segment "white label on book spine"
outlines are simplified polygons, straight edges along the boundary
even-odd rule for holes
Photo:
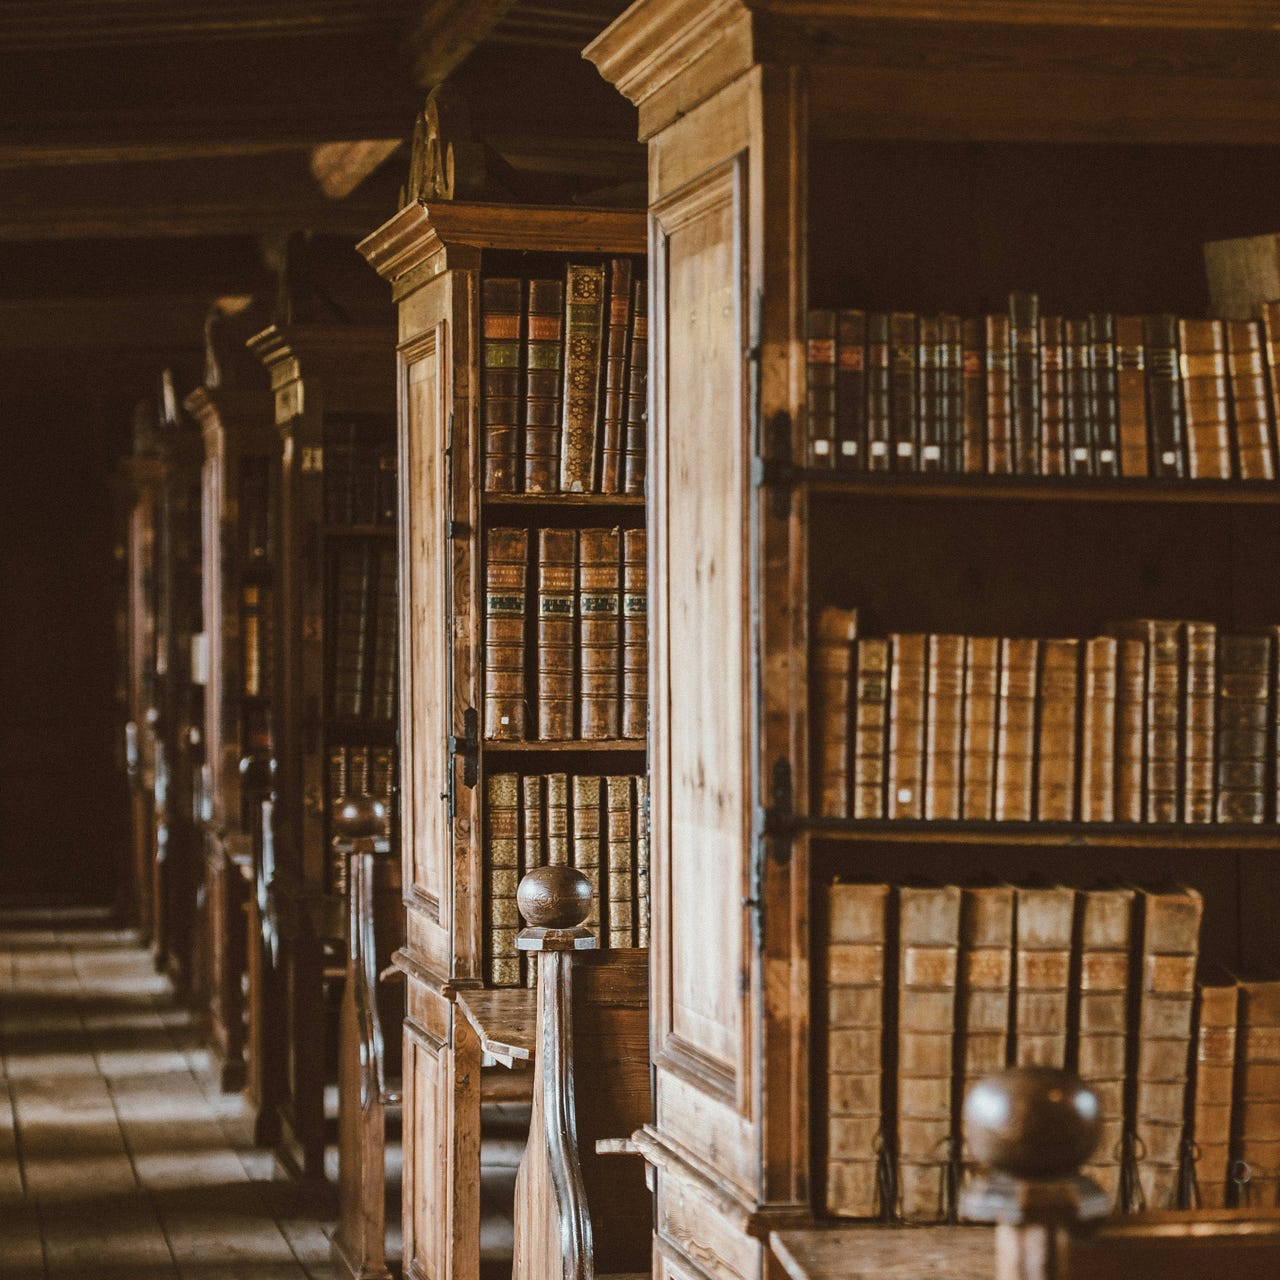
[[[1079,447],[1072,449],[1072,457],[1074,461],[1083,462],[1087,462],[1089,458],[1089,452],[1088,448]]]
[[[1163,451],[1161,457],[1163,464],[1172,466],[1176,464],[1177,460],[1177,456],[1175,452],[1171,451]]]
[[[1112,463],[1115,459],[1115,451],[1109,448],[1099,450],[1099,461],[1103,463]]]
[[[888,442],[884,441],[872,441],[870,444],[870,453],[874,456],[885,456],[888,452]]]
[[[857,452],[857,441],[846,440],[841,442],[841,451],[842,455],[847,457],[852,456],[856,456]]]
[[[818,455],[824,456],[830,452],[830,441],[823,439],[817,439],[812,442],[813,452]]]
[[[902,457],[912,457],[914,450],[914,446],[909,442],[898,442],[896,450],[897,456]]]
[[[923,458],[926,460],[939,460],[941,456],[941,448],[937,445],[926,445],[923,449]],[[910,446],[907,446],[907,452],[910,453]]]
[[[898,802],[902,804],[908,804],[912,802],[913,798],[913,792],[911,788],[901,788],[896,792]]]

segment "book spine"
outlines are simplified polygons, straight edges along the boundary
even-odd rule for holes
[[[1256,321],[1226,321],[1228,367],[1236,459],[1236,473],[1241,480],[1272,480],[1276,477],[1275,454],[1275,428],[1271,408],[1267,362],[1264,355],[1262,334]]]
[[[907,472],[919,470],[919,411],[917,391],[917,319],[915,313],[894,313],[889,317],[891,362],[890,369],[890,438],[892,445],[892,466],[895,471]]]
[[[962,341],[962,470],[969,474],[980,474],[986,470],[986,429],[987,425],[984,323],[981,318],[971,318],[963,320]]]
[[[1143,317],[1147,367],[1147,395],[1150,430],[1152,474],[1158,478],[1181,478],[1186,472],[1184,457],[1185,432],[1176,317],[1165,313]]]
[[[591,909],[582,926],[591,930],[598,943],[602,942],[601,930],[603,891],[601,852],[602,840],[601,808],[602,802],[602,779],[598,776],[578,776],[571,778],[573,832],[571,845],[573,866],[585,876],[591,886],[592,898]]]
[[[1217,630],[1211,623],[1186,622],[1184,629],[1185,649],[1185,680],[1183,722],[1183,798],[1182,820],[1187,823],[1208,823],[1214,821],[1215,803],[1215,758],[1214,754]]]
[[[1061,476],[1067,473],[1066,420],[1066,374],[1062,318],[1046,315],[1039,320],[1040,404],[1040,474],[1047,476]]]
[[[836,349],[836,312],[828,309],[812,309],[808,316],[806,401],[808,428],[808,465],[812,467],[829,468],[835,465],[837,356]]]
[[[526,529],[494,528],[488,531],[485,570],[485,736],[492,739],[519,740],[526,738],[525,621],[528,567],[528,533]]]
[[[494,987],[516,986],[520,984],[520,966],[516,940],[520,925],[516,896],[519,879],[519,827],[520,805],[519,780],[517,774],[490,774],[486,781],[487,866],[489,889],[489,936],[488,940],[489,980]]]
[[[917,469],[923,472],[938,472],[942,470],[945,436],[942,397],[942,321],[940,316],[920,316],[917,325],[916,368],[916,389],[918,446]]]
[[[1240,983],[1237,1064],[1234,1093],[1233,1144],[1243,1176],[1237,1198],[1240,1208],[1274,1208],[1280,1200],[1280,1059],[1280,982],[1269,981]]]
[[[988,315],[985,319],[986,357],[986,435],[987,439],[986,470],[992,475],[1014,474],[1014,452],[1011,383],[1013,357],[1009,315]]]
[[[349,793],[349,776],[348,749],[341,747],[328,750],[326,776],[328,788],[327,802],[329,808]],[[336,841],[331,841],[327,850],[328,882],[330,891],[336,894],[345,894],[347,890],[348,869],[346,857]]]
[[[565,493],[595,492],[597,483],[597,439],[602,371],[605,273],[604,266],[569,264],[566,277],[566,340],[563,426],[560,467],[560,487]]]
[[[620,622],[621,570],[619,529],[584,529],[579,532],[579,660],[580,682],[579,721],[581,738],[591,740],[618,738],[620,723],[620,659],[621,627]]]
[[[1119,398],[1116,359],[1116,332],[1115,317],[1109,313],[1091,314],[1088,320],[1089,339],[1091,346],[1091,383],[1096,429],[1096,474],[1113,478],[1121,474],[1119,417]]]
[[[1015,473],[1030,476],[1040,474],[1039,441],[1040,400],[1039,355],[1039,300],[1035,293],[1016,291],[1009,295],[1010,348],[1011,354],[1010,385],[1011,422]]]
[[[615,258],[610,261],[604,384],[604,404],[601,427],[601,464],[599,492],[616,495],[622,491],[623,482],[627,409],[627,359],[631,333],[632,279],[632,261],[628,258]]]
[[[1040,821],[1069,822],[1076,817],[1077,719],[1079,696],[1079,642],[1074,639],[1042,640],[1039,688],[1037,793],[1036,797],[1036,818]]]
[[[853,733],[853,818],[880,819],[886,817],[886,761],[889,679],[889,645],[886,640],[869,638],[856,640],[856,690]]]
[[[524,776],[521,781],[522,817],[520,867],[521,878],[532,870],[547,863],[543,809],[546,778],[537,774]],[[536,987],[536,953],[526,953],[521,955],[524,985],[528,987]]]
[[[632,310],[632,333],[627,378],[627,414],[624,467],[624,493],[633,496],[643,496],[645,489],[647,449],[647,370],[648,348],[647,286],[646,280],[637,280],[633,287]]]
[[[546,861],[548,865],[571,865],[569,805],[569,777],[563,773],[554,773],[546,776],[545,783],[546,804],[545,809]]]
[[[537,691],[538,735],[543,740],[566,740],[574,737],[576,619],[577,615],[576,568],[576,533],[570,529],[543,528],[538,531],[537,650],[538,687]]]
[[[1000,640],[1000,693],[994,802],[994,816],[997,821],[1031,821],[1033,814],[1034,790],[1034,751],[1036,736],[1036,691],[1039,641],[1035,639],[1005,637]]]
[[[965,636],[933,634],[928,637],[924,817],[928,819],[955,820],[961,816],[961,794],[964,720],[963,713]]]
[[[1117,641],[1113,637],[1097,637],[1086,640],[1083,645],[1083,683],[1081,703],[1080,765],[1080,820],[1086,822],[1111,822],[1115,819],[1116,761]]]
[[[609,776],[604,781],[606,800],[607,915],[608,945],[613,948],[632,947],[635,943],[633,876],[634,858],[632,776]]]
[[[1066,1062],[1071,961],[1076,892],[1068,887],[1016,889],[1016,957],[1014,1013],[1015,1029],[1014,1064],[1064,1067]]]
[[[1152,474],[1146,398],[1147,357],[1142,316],[1116,316],[1115,321],[1116,344],[1115,352],[1120,460],[1120,472],[1122,476],[1146,478]]]
[[[1084,320],[1067,320],[1064,325],[1065,425],[1067,473],[1074,477],[1094,474],[1096,450],[1096,413],[1093,400],[1092,346],[1090,342],[1088,322]]]
[[[521,313],[522,282],[518,279],[489,277],[481,281],[481,339],[482,383],[481,416],[484,462],[484,489],[489,492],[515,492],[517,488],[516,460],[518,456]]]
[[[635,778],[636,834],[635,838],[636,901],[636,946],[644,948],[649,946],[650,926],[649,795],[647,776],[642,774]]]
[[[1178,323],[1179,367],[1185,418],[1187,473],[1191,478],[1230,479],[1232,470],[1231,461],[1225,328],[1220,321],[1180,319]]]
[[[1183,741],[1182,715],[1184,694],[1180,631],[1182,625],[1176,621],[1140,619],[1116,627],[1117,634],[1142,640],[1145,648],[1144,720],[1145,724],[1144,795],[1143,816],[1147,822],[1177,823],[1182,812],[1181,789],[1181,764]]]
[[[885,968],[889,891],[888,885],[833,884],[827,888],[828,933],[825,951],[827,1022],[827,1127],[826,1212],[839,1217],[869,1218],[882,1211],[878,1176],[883,1119],[882,1107]]]
[[[1215,714],[1217,790],[1217,821],[1229,823],[1262,823],[1266,817],[1270,699],[1271,639],[1268,635],[1252,636],[1222,635],[1218,641],[1217,702]]]
[[[892,467],[892,382],[890,334],[890,317],[884,313],[870,313],[867,319],[867,337],[866,470],[871,471],[889,471]]]
[[[1123,822],[1143,822],[1146,805],[1147,646],[1143,640],[1121,637],[1117,643],[1116,744],[1115,820]]]
[[[647,586],[647,537],[644,529],[625,531],[622,535],[622,618],[621,737],[642,741],[647,736],[648,716]]]
[[[941,367],[941,404],[943,448],[943,470],[956,474],[963,470],[964,431],[964,321],[957,315],[945,315],[941,318],[942,326]]]
[[[890,664],[887,777],[887,817],[894,819],[917,819],[923,817],[924,765],[927,674],[927,637],[922,634],[900,634],[890,635]]]
[[[263,591],[258,585],[246,584],[241,589],[242,685],[243,696],[247,698],[260,698],[263,693],[263,673],[266,668],[262,660],[263,604]]]
[[[1280,302],[1273,301],[1262,304],[1263,345],[1269,388],[1270,420],[1280,432]],[[1279,443],[1273,434],[1270,442],[1271,448],[1269,452],[1273,455]]]
[[[531,279],[528,286],[525,350],[525,383],[523,471],[524,491],[533,494],[555,493],[559,488],[564,308],[564,283],[558,279]]]
[[[1198,1201],[1190,1208],[1229,1208],[1228,1186],[1232,1154],[1231,1147],[1239,994],[1237,984],[1231,983],[1200,986],[1198,992],[1195,1037],[1193,1100],[1191,1109],[1195,1157],[1195,1179]]]
[[[835,422],[835,466],[847,470],[863,469],[866,431],[866,349],[867,327],[865,311],[845,308],[838,312],[836,324],[837,353]]]
[[[826,605],[821,611],[815,624],[812,656],[814,705],[819,736],[817,747],[818,812],[820,816],[844,818],[850,814],[850,699],[854,645],[857,634],[857,611]]]
[[[1000,667],[1000,643],[995,637],[966,637],[963,748],[962,815],[967,820],[990,821],[994,816],[994,796],[999,715]]]

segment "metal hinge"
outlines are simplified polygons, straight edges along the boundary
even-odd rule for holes
[[[763,951],[765,932],[766,891],[765,878],[767,861],[771,858],[779,867],[790,864],[795,828],[790,764],[785,758],[778,758],[771,769],[768,804],[756,807],[748,882],[748,895],[741,904],[751,912],[751,931],[753,944],[758,952]]]
[[[478,782],[478,755],[479,749],[478,726],[478,714],[475,708],[467,708],[463,714],[463,736],[451,735],[449,739],[450,766],[449,773],[451,787],[454,771],[453,765],[456,756],[463,756],[463,784],[471,789]],[[450,797],[450,816],[453,811],[452,797]]]

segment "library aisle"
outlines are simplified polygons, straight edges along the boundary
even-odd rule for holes
[[[322,1280],[336,1276],[329,1259],[330,1206],[325,1197],[284,1179],[269,1153],[253,1149],[241,1097],[219,1093],[194,1021],[131,933],[115,929],[104,914],[42,912],[0,916],[0,1086],[0,1278],[75,1277],[79,1280]]]

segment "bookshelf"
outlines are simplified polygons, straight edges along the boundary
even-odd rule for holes
[[[644,687],[630,683],[631,714],[624,727],[624,684],[644,671],[625,655],[643,651],[643,579],[623,578],[626,547],[639,556],[645,524],[639,421],[644,405],[644,361],[638,363],[629,494],[625,458],[627,397],[612,401],[613,441],[623,457],[613,492],[601,492],[605,469],[564,480],[564,331],[574,323],[563,292],[579,267],[596,281],[599,358],[599,447],[610,388],[621,397],[623,382],[609,368],[609,314],[619,330],[613,357],[624,367],[635,314],[634,283],[644,276],[644,217],[636,212],[441,202],[409,205],[358,246],[398,303],[402,582],[402,861],[408,932],[398,962],[406,974],[404,1176],[404,1274],[469,1279],[480,1274],[481,1045],[454,998],[490,988],[533,1005],[528,973],[515,953],[514,892],[522,867],[573,856],[594,866],[603,904],[598,925],[631,945],[643,938],[634,842],[642,827],[646,756]],[[601,658],[585,709],[581,658],[584,546],[603,578],[586,593],[610,598],[599,612],[587,601]],[[612,916],[607,872],[611,830],[632,861],[615,883]],[[627,617],[627,592],[640,604]]]
[[[334,753],[375,747],[389,753],[395,746],[391,716],[367,714],[367,667],[358,656],[356,701],[335,706],[335,647],[353,628],[339,613],[344,548],[355,552],[345,586],[356,601],[355,635],[363,640],[360,612],[372,609],[373,565],[395,550],[394,526],[354,504],[377,500],[356,486],[355,457],[372,458],[376,476],[377,450],[393,433],[392,334],[376,328],[298,323],[271,326],[248,341],[269,374],[280,444],[279,505],[271,588],[272,647],[271,718],[277,766],[272,838],[273,872],[267,885],[266,927],[279,933],[268,949],[276,954],[272,978],[283,1015],[283,1070],[271,1078],[279,1081],[278,1131],[284,1155],[307,1174],[323,1174],[324,1086],[328,1075],[326,969],[340,948],[345,953],[343,879],[335,874],[329,818],[334,789],[348,783],[331,764]]]
[[[656,1274],[685,1277],[763,1274],[768,1232],[825,1216],[827,1131],[825,889],[835,881],[964,884],[980,877],[1087,887],[1115,874],[1146,885],[1170,875],[1203,893],[1202,957],[1242,969],[1274,963],[1274,825],[864,821],[817,816],[821,705],[812,688],[813,628],[824,606],[859,610],[858,636],[908,633],[1088,637],[1121,618],[1207,619],[1224,633],[1268,626],[1280,615],[1274,572],[1276,487],[1271,482],[844,472],[810,466],[806,342],[811,308],[974,316],[1001,311],[1011,290],[1037,290],[1045,314],[1208,314],[1203,244],[1270,230],[1274,214],[1250,192],[1280,138],[1263,117],[1275,97],[1263,69],[1277,45],[1257,5],[1025,4],[796,4],[638,0],[585,53],[640,110],[640,135],[649,143],[654,359],[650,438],[653,939],[651,1025],[657,1120],[637,1137],[657,1173]]]

